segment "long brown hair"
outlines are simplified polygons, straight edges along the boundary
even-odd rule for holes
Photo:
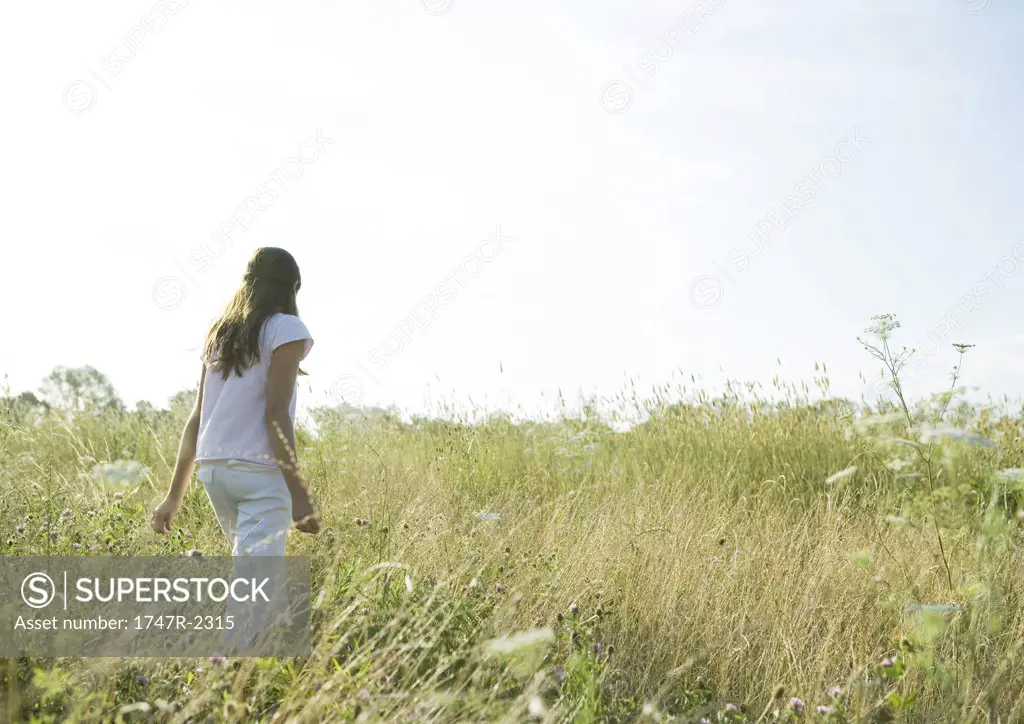
[[[204,358],[208,366],[222,374],[226,380],[233,370],[238,376],[260,360],[259,340],[262,329],[267,319],[277,312],[298,316],[296,296],[301,284],[301,277],[297,263],[290,253],[283,249],[274,247],[257,248],[249,261],[242,283],[224,312],[208,333],[204,347]]]

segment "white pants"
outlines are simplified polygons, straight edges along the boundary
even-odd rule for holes
[[[280,469],[237,460],[200,463],[196,476],[203,484],[223,532],[235,556],[234,574],[238,577],[269,578],[264,589],[270,599],[270,604],[234,603],[229,597],[226,614],[233,617],[235,627],[222,637],[222,643],[231,650],[241,654],[251,647],[257,635],[267,631],[278,616],[287,615],[288,602],[284,561],[286,538],[292,522],[292,500],[284,477]]]
[[[290,492],[280,469],[237,460],[229,460],[222,462],[201,463],[197,472],[198,479],[202,482],[234,556],[284,556],[286,537],[292,521],[292,504]]]

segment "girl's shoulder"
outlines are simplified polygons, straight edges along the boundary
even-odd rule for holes
[[[282,313],[276,313],[268,318],[263,330],[263,340],[271,352],[279,346],[285,343],[302,340],[306,341],[303,357],[307,354],[312,345],[312,337],[304,322],[298,316]]]
[[[305,323],[296,315],[278,312],[271,315],[267,318],[264,328],[268,333],[279,328],[307,330]]]

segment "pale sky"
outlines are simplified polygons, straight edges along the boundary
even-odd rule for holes
[[[640,390],[696,373],[713,390],[726,378],[812,380],[814,361],[828,362],[834,392],[858,398],[878,368],[854,342],[874,313],[895,312],[904,323],[900,341],[936,349],[908,386],[919,396],[943,387],[955,358],[951,342],[976,343],[965,364],[965,381],[993,395],[1021,395],[1024,234],[1020,203],[1024,7],[1012,0],[895,0],[887,3],[808,0],[629,0],[425,0],[279,3],[116,0],[102,3],[8,3],[0,33],[5,86],[2,199],[4,330],[0,366],[14,390],[35,389],[52,366],[91,364],[106,373],[127,403],[146,398],[158,404],[199,379],[199,342],[235,288],[254,247],[283,246],[293,252],[304,274],[298,306],[315,339],[299,402],[314,405],[333,391],[414,412],[441,398],[539,410],[557,392],[615,394],[632,378]],[[421,302],[466,262],[428,326]],[[211,236],[234,215],[239,221],[225,247]],[[779,223],[760,251],[748,234]],[[236,209],[262,193],[255,222]],[[394,350],[402,349],[380,370],[382,343]],[[496,228],[507,238],[495,255]]]

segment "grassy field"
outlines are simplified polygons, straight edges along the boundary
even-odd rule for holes
[[[549,423],[514,423],[500,416],[472,424],[448,420],[350,419],[335,411],[317,410],[318,435],[300,430],[300,458],[323,515],[326,531],[320,537],[290,536],[289,553],[313,558],[315,595],[314,654],[307,659],[3,659],[0,717],[28,721],[528,721],[1024,721],[1021,520],[1017,503],[1024,458],[1020,420],[939,398],[912,408],[865,409],[840,401],[809,403],[805,390],[777,386],[768,394],[749,387],[714,399],[680,390],[655,391],[648,402],[623,395],[621,408],[644,411],[647,421],[620,433],[593,413]],[[157,537],[146,524],[166,486],[182,419],[179,410],[33,416],[0,415],[0,544],[5,555],[221,555],[229,553],[201,487],[192,485],[172,538]],[[93,475],[98,463],[135,460],[152,470],[138,481],[116,484]]]

